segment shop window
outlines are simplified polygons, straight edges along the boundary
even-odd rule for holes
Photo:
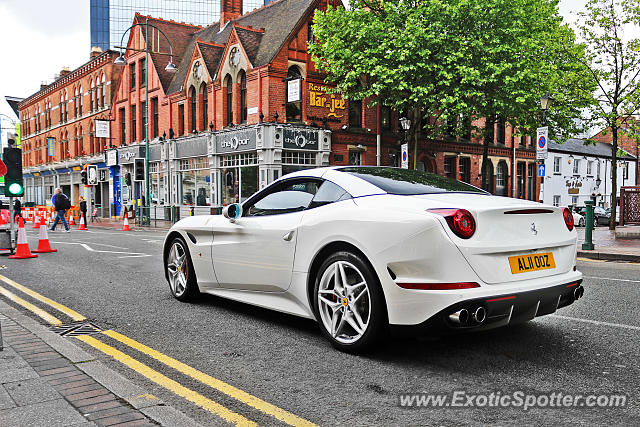
[[[246,73],[243,71],[241,71],[240,74],[240,123],[246,123],[247,119],[247,88]]]
[[[208,119],[208,96],[206,83],[203,82],[200,87],[200,91],[202,95],[202,102],[201,106],[202,114],[202,130],[206,130],[209,122]]]
[[[349,100],[349,112],[348,117],[349,123],[349,127],[354,128],[362,128],[362,100]]]
[[[197,128],[197,114],[196,107],[197,103],[195,87],[192,86],[189,90],[190,104],[191,113],[190,128],[192,133],[195,133]]]
[[[226,93],[226,100],[225,104],[226,112],[226,121],[225,125],[228,126],[233,124],[233,84],[231,76],[227,75],[225,79]]]

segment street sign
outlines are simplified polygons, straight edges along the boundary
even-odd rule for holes
[[[53,157],[55,156],[55,138],[51,137],[49,137],[47,138],[48,150],[48,156]]]
[[[110,138],[110,130],[109,121],[107,120],[95,120],[95,128],[96,132],[95,136],[98,137]]]
[[[548,127],[546,126],[537,128],[537,142],[536,146],[537,152],[537,159],[540,160],[548,158]]]
[[[406,143],[401,145],[401,168],[408,169],[408,163],[409,165],[408,156],[408,144]]]
[[[545,175],[545,164],[539,164],[538,167],[538,177],[544,177]]]
[[[97,185],[98,181],[97,165],[88,165],[87,168],[87,185]]]

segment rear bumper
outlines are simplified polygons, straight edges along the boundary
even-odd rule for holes
[[[443,309],[422,323],[415,325],[390,325],[392,332],[399,335],[442,335],[456,333],[481,331],[524,322],[542,316],[554,313],[557,309],[568,306],[576,301],[575,290],[581,288],[582,278],[571,282],[544,288],[520,292],[478,297],[457,302]],[[461,324],[451,320],[450,315],[464,309],[471,313],[479,307],[485,308],[486,319],[481,323],[470,320]]]

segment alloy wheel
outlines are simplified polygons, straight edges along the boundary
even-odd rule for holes
[[[320,280],[317,295],[318,306],[321,319],[324,326],[330,335],[337,341],[344,344],[356,343],[365,333],[369,325],[371,314],[371,299],[368,285],[361,271],[351,263],[346,261],[336,261],[326,268]]]
[[[168,254],[167,267],[170,286],[173,293],[176,297],[182,296],[185,292],[187,288],[188,272],[187,252],[181,242],[177,241],[174,241]]]

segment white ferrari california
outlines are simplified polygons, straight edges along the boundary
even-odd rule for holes
[[[483,330],[528,321],[573,303],[583,295],[582,276],[576,269],[576,233],[570,210],[517,199],[493,196],[477,187],[429,173],[388,167],[349,166],[304,170],[284,176],[240,204],[226,205],[222,215],[192,216],[175,223],[166,236],[163,253],[165,272],[172,293],[179,301],[190,301],[202,292],[317,320],[323,333],[335,347],[345,351],[359,351],[373,344],[386,330],[394,329],[426,334]]]

